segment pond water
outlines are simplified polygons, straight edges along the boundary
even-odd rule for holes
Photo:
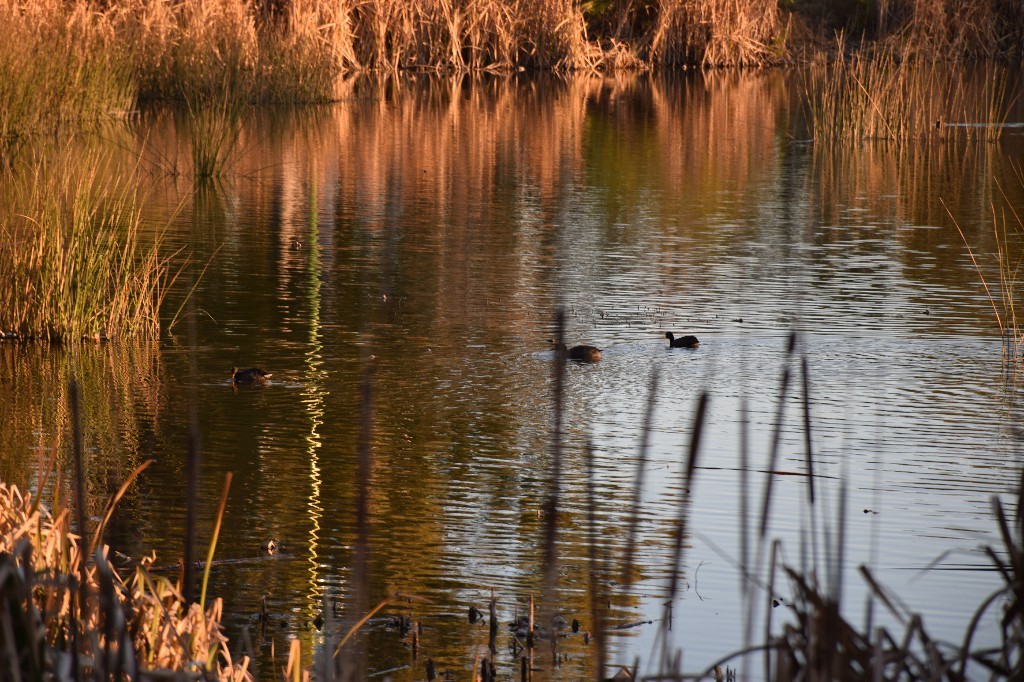
[[[1020,388],[1013,363],[1006,363],[994,311],[946,207],[963,230],[989,283],[998,283],[992,206],[1024,208],[1024,134],[1011,127],[998,145],[945,141],[899,149],[866,144],[824,149],[806,139],[793,74],[772,72],[678,77],[356,82],[343,102],[313,110],[252,112],[225,177],[196,191],[188,178],[187,117],[169,110],[150,111],[103,137],[114,153],[142,157],[146,222],[191,258],[164,313],[170,324],[189,279],[199,280],[188,304],[160,344],[88,346],[69,350],[1,345],[3,478],[31,482],[38,458],[56,449],[67,464],[67,378],[74,372],[83,389],[92,517],[137,464],[155,458],[117,509],[107,541],[130,557],[156,551],[158,565],[175,565],[181,552],[190,405],[201,437],[199,533],[204,555],[225,474],[234,473],[217,554],[210,592],[224,598],[228,632],[238,643],[247,627],[264,678],[281,665],[291,637],[299,637],[308,663],[325,636],[310,625],[326,603],[331,637],[351,626],[355,603],[372,606],[396,591],[423,599],[389,605],[363,628],[364,673],[399,680],[424,679],[425,660],[463,680],[487,642],[486,623],[468,623],[470,605],[485,612],[493,591],[502,623],[497,658],[501,678],[519,675],[506,626],[530,601],[592,628],[590,595],[596,591],[609,609],[609,662],[655,672],[663,635],[692,673],[743,647],[748,622],[759,640],[768,596],[790,603],[793,589],[778,571],[773,594],[741,578],[741,561],[753,565],[783,373],[789,367],[766,537],[782,541],[780,562],[814,561],[823,577],[841,534],[844,613],[860,626],[868,592],[856,568],[864,564],[941,639],[960,642],[973,611],[1001,583],[978,547],[999,544],[990,501],[995,494],[1011,505],[1021,476]],[[552,473],[555,357],[547,345],[562,307],[566,340],[603,348],[600,363],[566,365],[558,503],[557,605],[545,604],[544,508]],[[355,572],[359,440],[368,368],[372,368],[372,461],[368,475],[368,575]],[[621,580],[647,401],[657,375],[631,585]],[[542,678],[593,677],[594,647],[579,634],[564,639],[560,666],[537,660]],[[710,396],[695,475],[685,496],[683,473],[700,393]],[[808,505],[801,359],[806,359],[817,502]],[[274,373],[265,387],[232,387],[230,368],[258,365]],[[423,626],[415,656],[388,616],[410,615]],[[683,498],[688,515],[681,562],[674,562],[673,539]],[[666,330],[699,336],[699,349],[667,350]],[[676,566],[682,579],[668,632],[663,607]],[[996,621],[989,617],[976,635],[980,644],[998,642]],[[596,538],[588,529],[588,484],[594,487]],[[591,547],[607,565],[591,580]],[[272,619],[261,629],[258,614],[264,596]],[[262,547],[273,537],[283,550],[271,558]],[[776,626],[790,617],[781,607],[771,614]]]

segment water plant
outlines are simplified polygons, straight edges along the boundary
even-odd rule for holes
[[[988,279],[957,219],[942,202],[944,207],[964,243],[974,268],[990,302],[1003,342],[1003,357],[1014,362],[1024,359],[1024,311],[1019,310],[1020,284],[1019,278],[1021,265],[1024,260],[1024,249],[1021,245],[1024,234],[1024,220],[1002,187],[996,185],[1001,201],[991,200],[989,205],[996,249],[994,256],[998,270],[998,299]],[[1013,169],[1019,184],[1024,188],[1024,172],[1020,165],[1014,165]]]
[[[901,143],[913,140],[957,138],[992,141],[1002,136],[1013,93],[1010,70],[996,62],[985,62],[978,66],[983,72],[980,77],[961,66],[955,68],[933,58],[916,58],[912,48],[869,50],[864,44],[847,56],[846,42],[840,37],[836,47],[837,58],[819,57],[804,73],[804,87],[812,137],[817,141],[881,140]]]
[[[236,99],[225,89],[216,102],[208,101],[207,96],[193,93],[186,97],[188,134],[191,144],[192,167],[194,180],[202,183],[223,175],[230,164],[239,142],[241,131],[241,109]]]
[[[83,155],[63,152],[35,163],[31,172],[14,174],[3,202],[9,207],[0,223],[0,330],[20,338],[63,342],[84,339],[100,340],[121,337],[158,337],[160,329],[159,308],[173,279],[168,258],[161,253],[161,238],[144,236],[137,184],[131,173],[108,171],[103,154],[87,151]]]

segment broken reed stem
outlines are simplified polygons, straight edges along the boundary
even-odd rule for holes
[[[650,435],[652,428],[653,413],[656,400],[659,376],[656,367],[652,372],[649,382],[649,389],[642,426],[640,445],[630,510],[628,517],[627,541],[623,561],[621,576],[621,582],[627,590],[632,583],[633,571],[632,566],[635,549],[637,528],[639,520],[644,478],[648,455]]]
[[[553,628],[552,620],[557,610],[557,560],[558,500],[560,488],[562,443],[562,429],[564,413],[564,379],[567,359],[565,353],[556,352],[553,365],[553,396],[554,418],[551,447],[551,467],[546,500],[544,504],[543,568],[544,574],[544,605],[545,623]],[[556,314],[555,329],[556,348],[563,348],[565,340],[565,316],[564,309],[559,308]],[[557,638],[552,635],[551,640],[553,647]]]
[[[201,445],[198,412],[197,379],[197,359],[198,335],[194,301],[190,293],[195,286],[193,270],[190,266],[187,271],[190,282],[190,292],[184,304],[188,306],[189,376],[189,428],[187,436],[186,467],[186,513],[184,533],[184,562],[182,580],[182,592],[186,604],[190,604],[194,601],[195,589],[195,573],[194,569],[195,555],[196,515],[198,503],[198,484],[200,472]]]
[[[208,550],[206,564],[204,568],[200,601],[200,609],[205,611],[205,602],[209,576],[212,565],[227,502],[227,499],[232,479],[232,472],[227,472],[222,490],[222,494],[218,505],[213,533]]]
[[[681,496],[676,527],[674,533],[674,546],[669,588],[666,603],[666,615],[670,618],[674,601],[680,587],[682,558],[688,516],[690,495],[692,489],[705,417],[709,398],[708,393],[705,391],[700,394],[696,408],[682,484]],[[669,658],[669,638],[665,635],[662,662],[663,669]]]
[[[374,413],[375,405],[375,377],[376,365],[372,357],[367,359],[360,387],[361,402],[360,425],[357,448],[357,493],[355,509],[355,538],[353,556],[352,576],[353,592],[352,607],[355,614],[365,613],[369,608],[370,586],[370,492],[373,462]],[[361,651],[347,656],[341,664],[347,679],[361,679],[365,677],[365,652]],[[346,641],[358,631],[360,626],[374,613],[386,604],[386,599],[351,628],[336,650],[336,655]]]
[[[763,495],[759,532],[760,543],[764,542],[766,538],[772,489],[773,485],[784,416],[786,400],[791,373],[790,368],[790,361],[795,349],[796,335],[794,331],[788,336],[787,349],[780,384],[777,410],[770,444],[766,483]]]
[[[965,245],[977,273],[982,283],[994,312],[1000,331],[1000,336],[1003,337],[1005,333],[1004,325],[1000,314],[996,305],[995,300],[971,248],[961,228],[942,198],[939,198],[940,203],[953,223]]]
[[[771,628],[775,593],[774,586],[778,554],[781,544],[779,540],[774,540],[772,544],[768,577],[767,600],[764,628],[764,642],[771,642]],[[765,680],[772,679],[770,673],[771,669],[771,658],[772,650],[770,646],[765,650],[764,663]]]
[[[811,542],[812,564],[816,568],[819,564],[817,529],[815,502],[815,474],[811,425],[809,374],[808,363],[805,355],[801,355],[802,398],[803,410],[803,426],[805,450],[805,461],[807,476],[807,486]]]
[[[142,463],[131,472],[119,489],[111,498],[108,502],[106,512],[101,522],[97,527],[94,534],[86,556],[91,556],[101,542],[103,533],[115,509],[117,504],[124,495],[131,484],[138,476],[138,475],[156,461],[153,459],[149,459]]]
[[[597,540],[599,536],[597,525],[597,506],[595,490],[594,454],[592,441],[588,438],[586,442],[585,456],[587,489],[587,520],[589,536],[589,604],[591,616],[591,625],[595,646],[595,682],[603,682],[606,656],[605,615],[603,592],[599,587],[602,583],[601,558],[599,545]]]
[[[72,444],[75,467],[75,497],[78,533],[82,545],[87,537],[85,479],[83,459],[83,451],[81,420],[80,391],[77,380],[72,376],[70,383],[70,398],[72,417]],[[78,653],[77,640],[79,628],[77,622],[78,618],[84,619],[88,601],[88,592],[85,559],[78,564],[78,615],[72,610],[72,633],[74,641],[74,667],[76,678],[78,673]]]

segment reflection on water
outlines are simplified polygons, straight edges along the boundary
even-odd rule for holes
[[[744,614],[737,563],[741,497],[758,511],[789,329],[798,329],[811,374],[812,425],[821,495],[819,524],[836,522],[839,481],[848,485],[847,569],[867,562],[925,617],[932,634],[957,640],[992,576],[973,571],[914,574],[946,550],[970,550],[993,539],[988,497],[1011,491],[1019,477],[1019,388],[1004,372],[992,311],[940,199],[944,200],[979,253],[993,251],[989,205],[1001,187],[1014,207],[1024,204],[1009,161],[1021,155],[1022,137],[1009,134],[1000,146],[941,144],[901,152],[869,147],[826,153],[802,140],[787,74],[712,74],[705,77],[495,81],[468,79],[358,83],[338,105],[300,113],[260,112],[247,125],[233,171],[221,184],[193,194],[168,168],[183,152],[182,118],[153,111],[132,131],[152,168],[147,214],[154,225],[172,224],[168,242],[188,247],[196,273],[209,262],[193,298],[196,347],[177,335],[148,350],[103,345],[70,351],[2,346],[4,479],[31,477],[39,451],[67,452],[66,378],[78,375],[87,401],[92,495],[97,501],[143,457],[157,457],[115,515],[110,541],[131,556],[154,548],[165,563],[175,563],[184,526],[183,478],[189,395],[199,401],[203,451],[199,518],[209,527],[226,471],[235,476],[217,556],[242,560],[212,572],[234,634],[248,627],[267,667],[272,640],[279,657],[296,635],[307,652],[324,641],[311,624],[323,605],[350,623],[361,377],[368,362],[376,368],[370,505],[370,605],[397,591],[429,599],[384,611],[411,614],[423,625],[417,660],[385,618],[368,624],[369,671],[411,665],[395,679],[423,678],[424,659],[463,676],[486,639],[486,626],[465,619],[470,604],[484,611],[493,589],[504,624],[542,592],[543,506],[550,463],[552,353],[546,349],[556,307],[567,309],[567,341],[602,347],[601,363],[567,366],[560,527],[560,612],[588,624],[590,591],[606,593],[613,626],[653,622],[613,631],[612,661],[649,660],[661,619],[682,486],[683,459],[699,391],[712,396],[701,462],[690,496],[690,529],[671,637],[691,671],[742,645]],[[590,583],[585,441],[594,445],[599,556],[621,558],[649,378],[660,373],[633,588],[624,591],[611,564]],[[769,534],[784,539],[787,560],[797,564],[808,519],[800,396],[791,391],[787,402]],[[561,677],[591,675],[592,651],[579,635],[565,640]],[[275,377],[266,387],[231,387],[234,366],[267,366]],[[750,494],[740,489],[740,432],[746,427],[752,455]],[[698,350],[667,350],[664,331],[698,335]],[[865,592],[850,576],[846,594],[858,610]],[[273,616],[262,633],[256,615],[264,595]],[[273,537],[285,551],[270,559],[261,548]],[[517,664],[506,649],[498,657],[508,674]],[[334,634],[348,627],[327,619]]]

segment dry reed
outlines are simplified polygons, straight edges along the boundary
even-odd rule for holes
[[[997,186],[1001,202],[992,199],[988,208],[991,214],[995,248],[995,258],[998,271],[998,297],[990,285],[965,234],[956,218],[942,202],[949,217],[964,243],[973,266],[990,302],[1003,342],[1004,359],[1016,362],[1024,358],[1024,311],[1017,309],[1020,296],[1020,270],[1024,257],[1024,251],[1021,247],[1021,240],[1024,235],[1024,220],[1001,186]],[[1024,188],[1024,170],[1018,165],[1013,165],[1017,180]]]
[[[219,680],[237,682],[250,679],[247,660],[233,662],[219,625],[223,607],[219,598],[205,612],[197,605],[187,606],[181,594],[167,579],[152,576],[148,570],[153,558],[143,558],[128,581],[121,578],[108,559],[106,548],[99,549],[87,564],[80,535],[70,531],[70,511],[56,506],[52,513],[35,497],[0,481],[0,594],[5,632],[0,652],[5,671],[18,670],[38,678],[70,673],[76,680],[88,670],[101,679],[104,675],[137,677],[140,671],[201,671]],[[61,672],[69,654],[77,658],[82,669]],[[82,609],[76,613],[73,606],[78,589],[85,596]],[[77,586],[76,575],[84,575],[84,581]]]
[[[0,225],[0,329],[23,338],[38,338],[56,342],[136,336],[156,338],[160,331],[159,308],[171,280],[168,260],[160,254],[160,238],[144,239],[139,196],[131,175],[105,172],[104,157],[91,152],[82,157],[60,153],[55,160],[39,160],[32,173],[15,176],[6,201],[11,209]]]
[[[778,3],[773,0],[660,0],[657,4],[657,18],[650,41],[651,58],[654,63],[666,65],[738,66],[761,66],[778,61],[785,51],[785,27]]]
[[[127,65],[110,46],[113,35],[113,27],[107,17],[91,10],[86,3],[68,4],[49,0],[34,0],[30,3],[3,0],[0,4],[0,23],[4,28],[4,37],[0,44],[0,155],[8,155],[18,142],[29,136],[54,131],[63,126],[90,127],[111,115],[123,115],[134,106],[135,91]]]
[[[120,0],[99,6],[82,0],[62,4],[53,0],[3,0],[0,15],[14,35],[0,49],[0,104],[0,139],[70,119],[92,118],[131,108],[136,90],[145,98],[219,102],[224,89],[235,102],[312,102],[338,99],[343,76],[354,72],[411,70],[433,72],[628,69],[656,66],[759,66],[783,62],[789,57],[791,36],[807,23],[802,5],[783,9],[774,0],[659,0],[653,3],[609,2],[578,3],[571,0],[347,0],[297,0],[281,4],[247,0],[187,0],[171,3],[148,0]],[[934,0],[926,3],[882,3],[870,20],[894,53],[989,57],[1021,51],[1024,20],[999,1]]]
[[[904,143],[911,140],[957,138],[991,141],[1002,137],[1013,90],[1009,71],[996,62],[984,63],[982,78],[977,78],[963,68],[952,68],[933,59],[916,59],[910,50],[896,51],[884,50],[872,56],[863,46],[849,57],[832,60],[818,60],[805,74],[805,99],[810,110],[811,133],[816,141],[872,139]],[[836,48],[841,56],[846,50],[841,38]]]

